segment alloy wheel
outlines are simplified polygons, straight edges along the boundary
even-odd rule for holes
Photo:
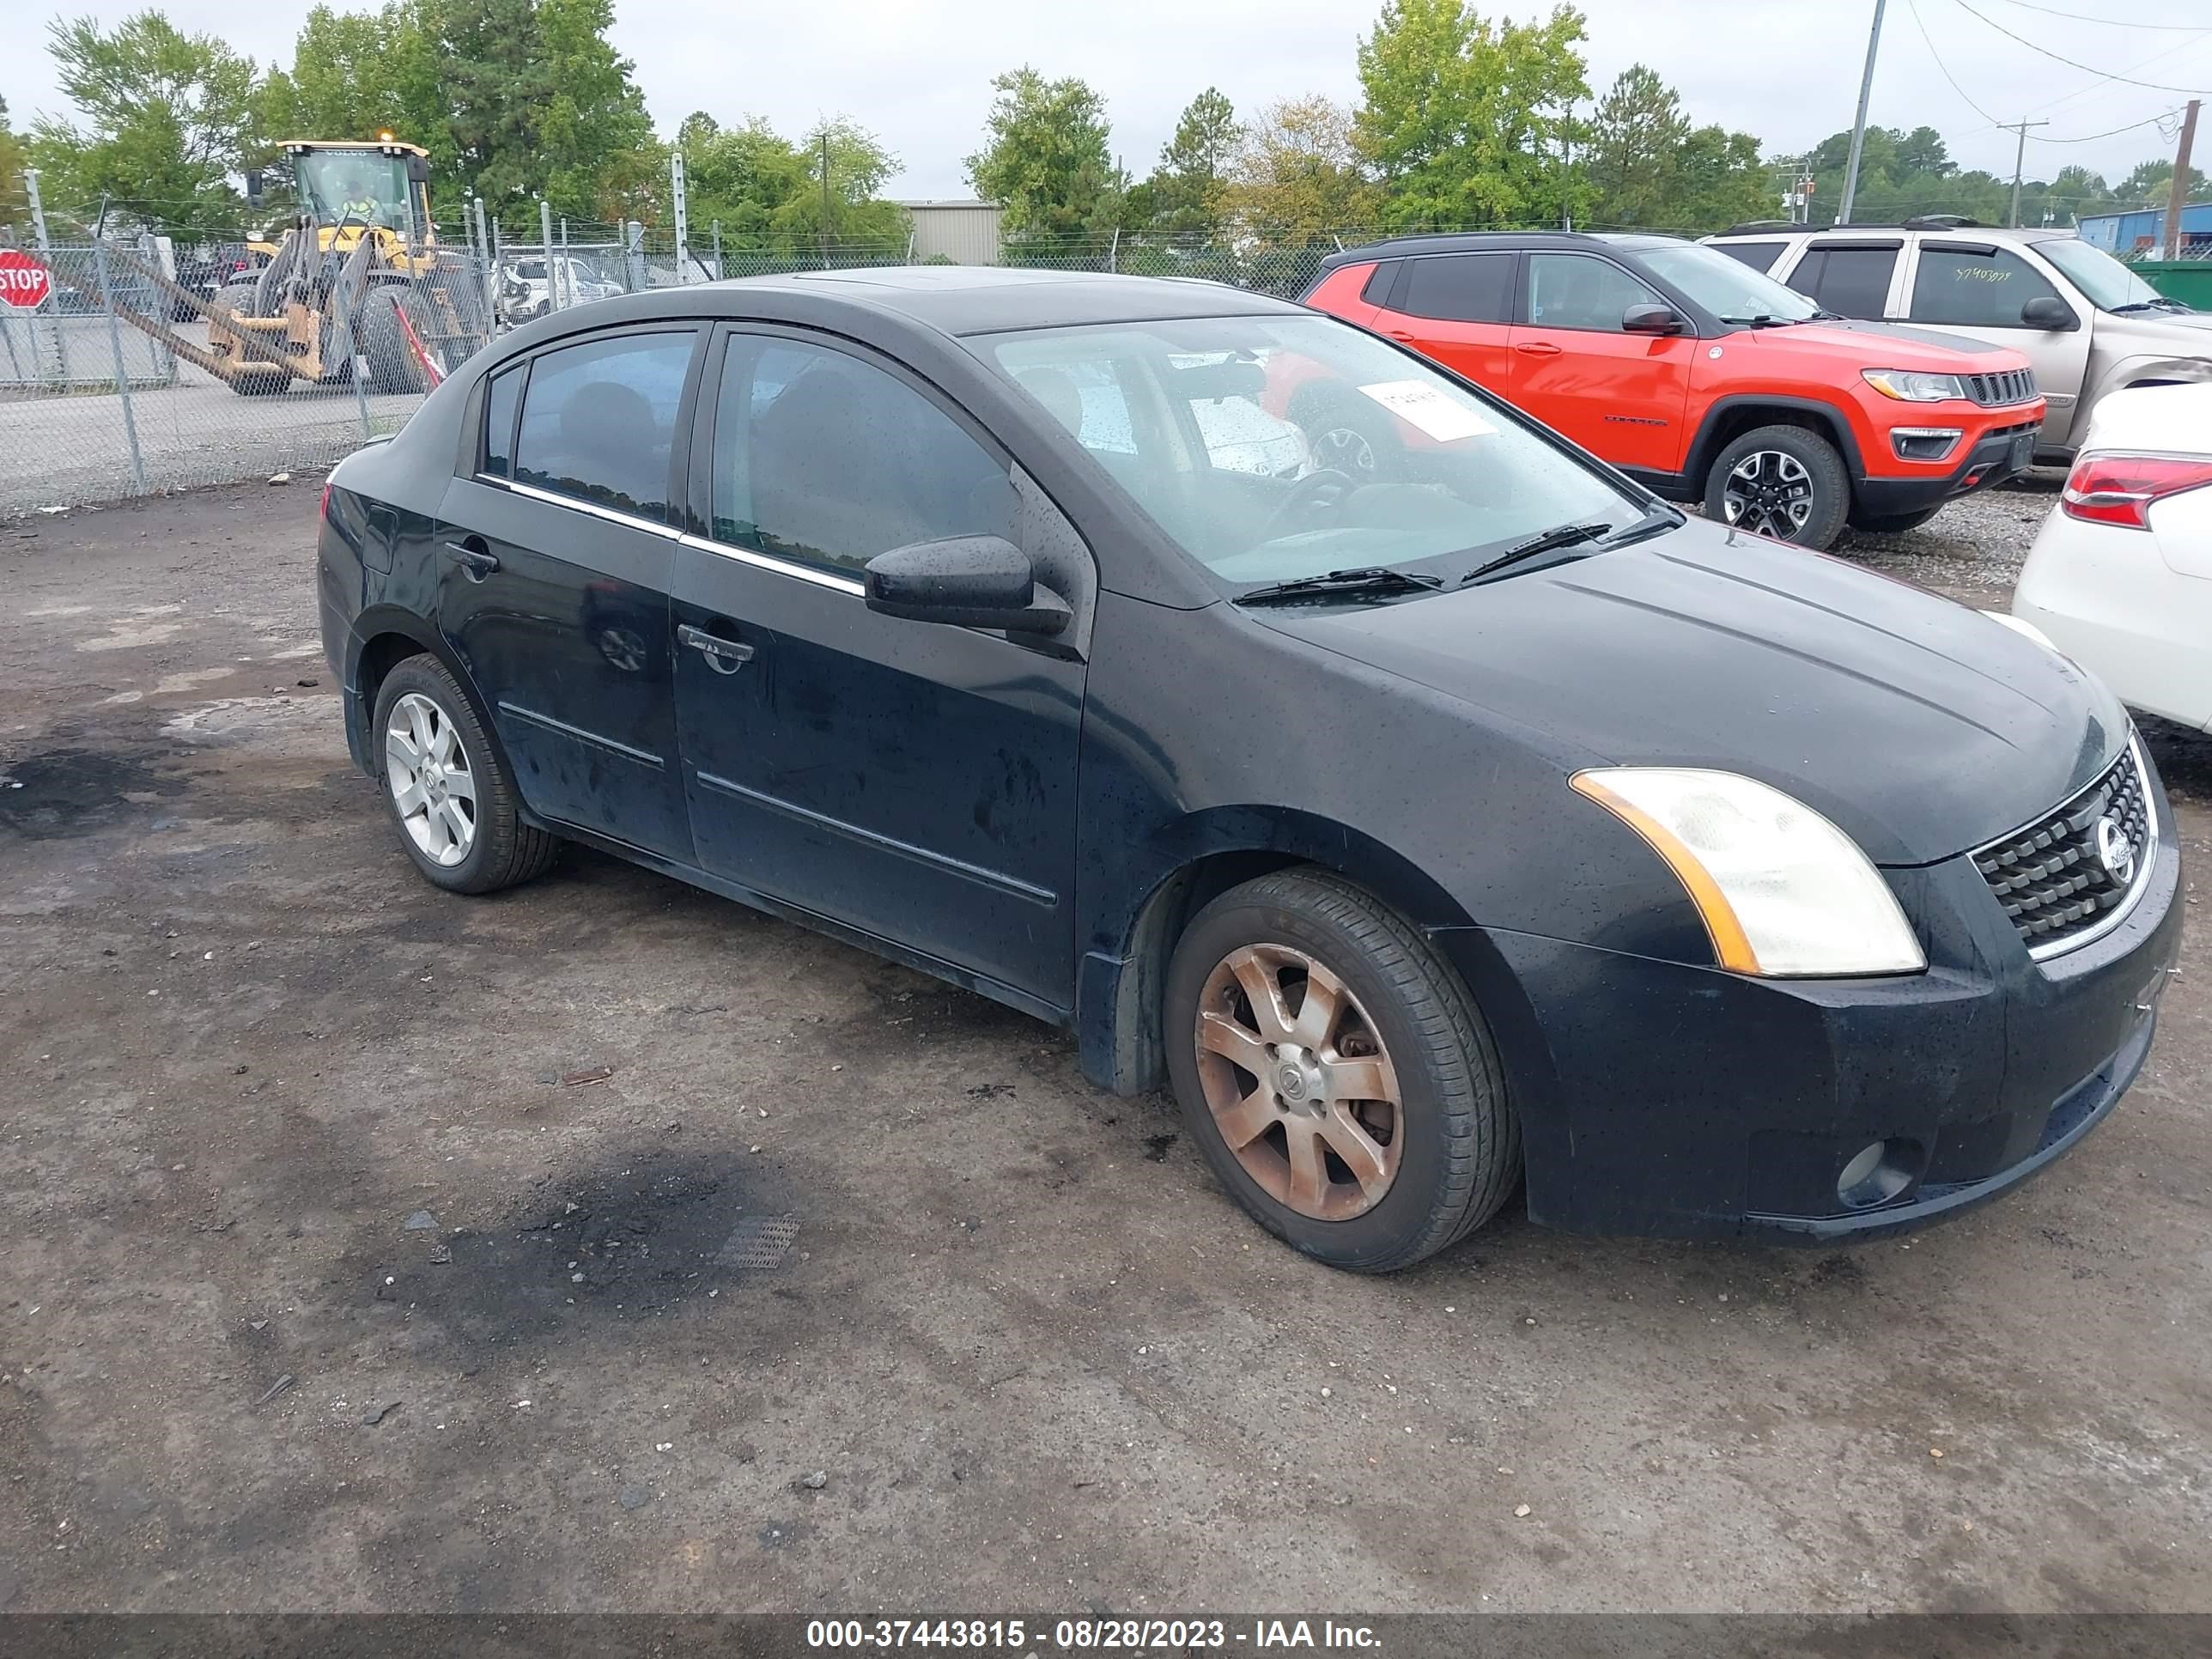
[[[440,866],[454,866],[467,858],[478,830],[476,778],[453,722],[438,703],[420,693],[408,692],[394,703],[385,733],[386,775],[401,823],[418,850]]]
[[[1780,450],[1760,450],[1746,456],[1730,471],[1723,490],[1726,521],[1752,532],[1788,540],[1800,533],[1813,515],[1814,483],[1807,467],[1796,457]]]
[[[1340,1222],[1364,1213],[1384,1198],[1396,1178],[1405,1133],[1399,1083],[1376,1025],[1345,982],[1315,957],[1289,945],[1262,943],[1239,948],[1216,964],[1200,994],[1194,1036],[1200,1088],[1224,1142],[1256,1185],[1278,1202],[1310,1218]]]

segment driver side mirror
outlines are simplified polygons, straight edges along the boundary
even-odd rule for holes
[[[1662,304],[1644,303],[1627,307],[1621,317],[1621,329],[1626,332],[1665,336],[1682,332],[1686,326],[1686,320],[1670,307]]]
[[[2079,325],[2072,309],[2062,300],[2053,295],[2042,295],[2028,300],[2022,307],[2021,319],[2022,325],[2030,328],[2057,331],[2071,331]]]
[[[994,536],[971,536],[912,544],[885,551],[868,562],[865,570],[865,602],[870,610],[908,620],[1051,635],[1060,633],[1070,624],[1070,606],[1057,595],[1036,584],[1030,557],[1006,539]]]

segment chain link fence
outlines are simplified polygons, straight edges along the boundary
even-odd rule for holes
[[[543,216],[527,227],[458,218],[418,245],[331,231],[270,244],[246,229],[179,246],[143,234],[0,250],[0,274],[12,263],[18,275],[0,283],[0,518],[332,465],[370,438],[397,431],[433,386],[502,331],[547,313],[623,294],[729,277],[913,264],[915,241],[767,243],[707,226],[680,244],[668,228],[565,222]],[[1007,240],[999,253],[1004,265],[1199,278],[1295,298],[1328,253],[1378,234],[1353,232],[1224,240],[1126,236]]]

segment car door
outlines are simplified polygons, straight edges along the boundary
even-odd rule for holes
[[[1370,325],[1487,389],[1504,395],[1509,380],[1512,301],[1517,253],[1503,251],[1424,256],[1405,258]]]
[[[1888,316],[1894,280],[1903,250],[1902,238],[1827,240],[1811,244],[1788,277],[1788,285],[1836,315],[1854,319],[1879,320]]]
[[[1095,574],[1071,527],[967,416],[902,368],[853,345],[765,325],[725,330],[714,348],[714,396],[702,402],[692,473],[693,510],[708,533],[684,537],[676,556],[676,703],[684,779],[700,864],[735,884],[976,974],[1042,1012],[1064,1010],[1072,1001],[1075,781],[1085,668],[1076,646],[884,617],[863,603],[863,567],[894,546],[962,535],[1000,534],[1026,548],[1080,609],[1095,599]]]
[[[1621,320],[1631,306],[1669,304],[1666,298],[1623,267],[1591,253],[1533,251],[1527,255],[1521,321],[1511,329],[1511,376],[1504,394],[1517,406],[1608,462],[1655,472],[1677,471],[1687,443],[1683,428],[1692,366],[1700,348],[1695,336],[1629,333]]]
[[[478,470],[449,486],[438,525],[441,629],[483,696],[527,805],[542,815],[676,860],[690,858],[690,822],[677,762],[667,601],[677,534],[668,506],[689,449],[683,402],[700,358],[701,328],[677,325],[621,330],[550,348],[501,371],[487,386]]]
[[[2021,350],[2031,360],[2039,389],[2075,395],[2086,377],[2090,337],[2089,318],[2041,271],[2014,248],[1963,240],[1922,240],[1910,278],[1907,317],[1911,322]],[[2065,447],[2075,411],[2070,398],[2063,404],[2053,399],[2039,437],[2042,447]],[[2056,300],[2066,309],[2071,326],[2055,328],[2029,325],[2022,318],[2025,306],[2036,299]]]

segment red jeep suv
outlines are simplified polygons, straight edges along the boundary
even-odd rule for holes
[[[1864,531],[1899,531],[1925,521],[1949,497],[1996,483],[2028,465],[2045,408],[2024,354],[1966,337],[1834,317],[1800,294],[1708,246],[1662,235],[1513,233],[1407,237],[1330,255],[1304,302],[1403,343],[1518,407],[1666,497],[1700,502],[1711,517],[1814,549],[1828,547],[1848,523]],[[1355,474],[1417,439],[1375,408],[1302,406],[1294,391],[1285,414],[1306,428],[1323,464]]]

